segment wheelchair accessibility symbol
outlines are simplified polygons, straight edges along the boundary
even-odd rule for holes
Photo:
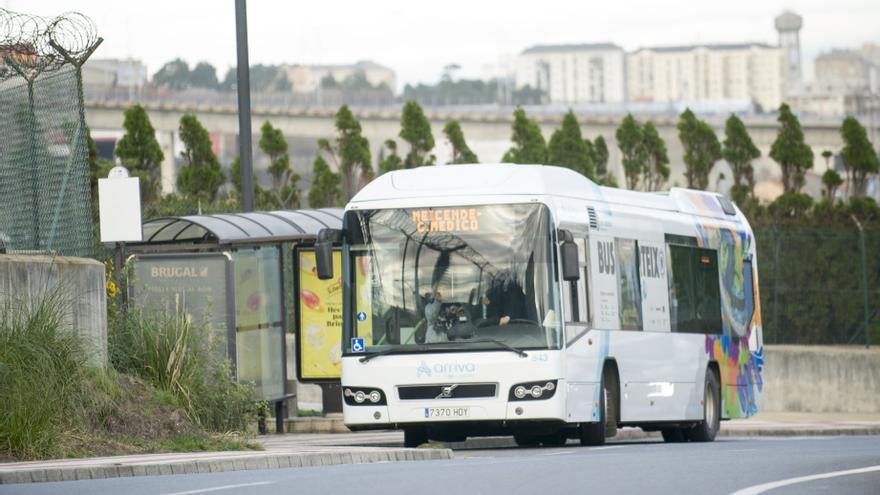
[[[361,353],[365,352],[365,346],[363,338],[351,338],[351,352],[356,353]]]

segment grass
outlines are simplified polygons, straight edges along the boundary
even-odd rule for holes
[[[112,367],[94,368],[88,362],[85,345],[65,323],[65,312],[70,308],[60,288],[37,297],[0,302],[0,460],[17,460],[179,451],[262,449],[260,445],[249,442],[246,426],[253,420],[255,410],[263,405],[253,401],[253,388],[238,384],[230,372],[228,363],[218,357],[207,344],[206,329],[181,316],[151,318],[133,314],[111,317],[108,340]]]
[[[84,411],[98,404],[99,399],[86,393],[91,387],[99,390],[104,383],[94,380],[94,374],[89,372],[83,344],[62,322],[66,306],[59,289],[31,300],[8,300],[0,306],[0,409],[0,452],[16,457],[33,458],[50,456],[58,454],[56,439],[67,429],[76,426]]]
[[[253,386],[239,384],[233,376],[229,362],[223,357],[223,343],[208,331],[206,326],[195,323],[185,314],[147,314],[132,310],[125,315],[116,315],[111,321],[108,344],[111,361],[116,369],[140,377],[153,385],[163,393],[168,402],[180,405],[191,421],[208,430],[218,432],[245,431],[260,404],[255,402]]]
[[[264,450],[261,444],[254,442],[249,442],[246,438],[242,438],[237,436],[223,435],[189,434],[183,434],[168,439],[160,443],[161,450],[172,452],[228,451],[253,450]]]

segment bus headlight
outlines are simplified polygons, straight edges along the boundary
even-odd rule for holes
[[[557,380],[544,380],[540,381],[517,384],[510,388],[509,400],[513,401],[530,400],[545,400],[554,396],[557,384]]]
[[[365,387],[344,387],[343,392],[343,397],[347,405],[355,406],[362,405],[386,405],[387,403],[384,395],[380,389]]]

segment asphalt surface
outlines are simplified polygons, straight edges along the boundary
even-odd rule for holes
[[[613,442],[601,447],[581,447],[572,441],[567,446],[558,448],[510,448],[456,451],[454,460],[396,462],[215,473],[24,484],[0,486],[0,494],[159,494],[176,495],[252,493],[257,494],[293,493],[298,494],[426,494],[569,493],[636,493],[667,494],[692,493],[725,494],[745,490],[742,495],[762,493],[783,494],[880,494],[880,438],[856,437],[720,438],[714,443],[665,444],[655,440]],[[767,492],[757,485],[781,481]],[[831,477],[798,479],[832,472]],[[836,472],[859,470],[841,475]]]

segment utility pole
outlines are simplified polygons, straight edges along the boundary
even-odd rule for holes
[[[254,195],[252,153],[251,109],[250,100],[249,67],[246,4],[246,0],[235,0],[237,51],[237,81],[239,128],[239,151],[242,192],[242,212],[250,212],[254,210]]]

